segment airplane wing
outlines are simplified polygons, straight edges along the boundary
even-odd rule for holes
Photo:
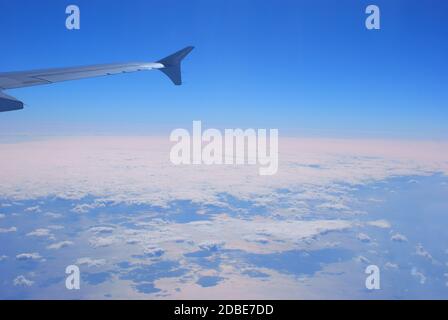
[[[23,103],[14,98],[3,93],[2,90],[49,84],[65,81],[119,74],[158,69],[168,76],[175,85],[182,85],[181,70],[181,62],[193,49],[193,47],[187,47],[163,59],[156,62],[140,62],[117,64],[113,64],[95,65],[83,67],[62,68],[37,70],[33,71],[17,72],[0,73],[0,112],[23,109]]]
[[[0,89],[11,89],[32,86],[48,84],[65,81],[103,76],[110,75],[163,68],[163,65],[156,63],[128,63],[124,64],[117,64],[95,65],[84,67],[63,68],[57,69],[46,69],[33,71],[6,73],[0,73]]]
[[[10,96],[0,91],[0,112],[11,111],[23,109],[24,104],[13,97]]]

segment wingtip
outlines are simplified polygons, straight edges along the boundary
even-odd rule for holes
[[[184,58],[194,49],[194,46],[188,46],[165,58],[158,61],[160,63],[165,67],[159,70],[169,77],[173,83],[177,86],[183,85],[182,84],[181,67],[181,63]]]

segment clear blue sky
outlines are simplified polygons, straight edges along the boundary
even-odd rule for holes
[[[203,120],[208,127],[249,127],[280,128],[280,134],[322,136],[447,138],[448,102],[448,2],[444,0],[325,1],[275,0],[176,0],[153,1],[147,0],[112,1],[100,0],[47,0],[35,1],[16,0],[0,2],[0,27],[2,31],[0,71],[9,71],[139,60],[154,61],[188,45],[197,47],[184,64],[184,87],[175,87],[163,75],[156,71],[13,90],[7,92],[28,103],[26,110],[0,114],[0,134],[118,134],[165,133],[177,127],[190,127],[192,120]],[[65,6],[76,3],[81,8],[81,31],[65,30]],[[377,4],[381,9],[381,31],[368,31],[364,26],[367,4]]]

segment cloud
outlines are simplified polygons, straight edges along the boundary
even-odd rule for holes
[[[5,255],[1,255],[0,258],[0,262],[6,260],[8,257]]]
[[[62,242],[55,243],[48,246],[47,245],[47,249],[52,250],[59,250],[59,249],[67,247],[73,245],[73,242],[71,241],[60,241]]]
[[[431,254],[424,248],[422,244],[418,244],[416,247],[416,253],[417,255],[427,259],[427,260],[434,261],[434,260]]]
[[[198,245],[201,250],[209,251],[214,252],[219,251],[225,244],[225,242],[223,241],[207,241],[203,242]]]
[[[113,245],[116,241],[116,239],[112,237],[93,237],[95,238],[91,238],[89,241],[90,246],[94,248],[107,247]]]
[[[407,237],[401,234],[397,233],[391,236],[391,240],[397,242],[406,242],[408,241]]]
[[[45,214],[44,212],[44,216],[45,216],[56,219],[59,218],[63,217],[62,216],[62,214],[54,213],[50,212],[46,212]]]
[[[262,244],[266,244],[269,243],[269,239],[265,237],[254,235],[248,235],[244,237],[244,240],[248,242],[253,242]]]
[[[5,214],[0,214],[0,219],[4,219],[6,217]]]
[[[102,266],[106,264],[106,260],[104,259],[95,259],[87,257],[83,257],[76,260],[75,264],[78,265],[85,265],[89,267],[98,267]]]
[[[29,287],[33,285],[34,283],[34,281],[29,280],[24,277],[26,276],[20,275],[14,279],[13,282],[14,286],[18,286]]]
[[[350,209],[348,206],[342,203],[338,202],[333,202],[331,203],[326,203],[318,205],[317,208],[322,209],[343,210],[347,210],[346,211]]]
[[[359,263],[367,264],[370,263],[370,260],[367,258],[363,256],[358,256],[354,258],[355,261]]]
[[[292,195],[288,201],[298,204],[307,199],[322,200],[316,205],[331,211],[350,211],[346,196],[349,190],[337,185],[342,182],[351,185],[362,184],[383,180],[389,177],[407,175],[427,175],[433,172],[448,172],[448,146],[443,142],[375,140],[302,138],[284,138],[280,140],[279,173],[267,179],[258,175],[258,168],[254,166],[173,166],[167,159],[171,144],[166,137],[82,137],[27,142],[12,144],[0,144],[0,182],[0,194],[7,198],[32,199],[53,196],[68,199],[81,199],[87,195],[103,199],[97,202],[76,205],[72,211],[83,214],[104,205],[104,201],[151,204],[165,206],[174,199],[188,199],[199,203],[222,204],[218,194],[227,193],[242,199],[251,200],[264,205],[274,206],[282,196],[274,190],[289,189]],[[298,210],[309,212],[309,208],[297,206]],[[35,206],[34,211],[41,210]]]
[[[423,285],[424,284],[426,283],[426,276],[421,272],[416,269],[418,268],[413,267],[411,271],[411,275],[419,279],[419,283]]]
[[[377,220],[375,221],[371,221],[367,223],[368,225],[384,229],[387,229],[391,227],[391,224],[386,220]]]
[[[0,234],[3,233],[8,233],[17,232],[17,228],[15,227],[12,227],[8,228],[0,228]]]
[[[35,253],[24,253],[16,255],[16,259],[19,260],[23,261],[30,260],[41,261],[45,261],[45,260],[39,253],[33,252]]]
[[[386,264],[384,266],[385,269],[389,269],[389,270],[393,269],[397,269],[400,267],[397,264],[389,262],[386,262]]]
[[[131,238],[126,240],[126,244],[132,245],[137,244],[141,241],[140,240]]]
[[[36,205],[38,206],[33,206],[29,207],[24,210],[26,212],[36,213],[40,213],[41,211],[40,206]]]
[[[165,250],[161,248],[157,247],[149,247],[144,250],[144,255],[148,257],[154,258],[157,257],[161,257],[165,252]]]
[[[31,237],[31,236],[38,237],[47,237],[51,239],[54,239],[54,237],[51,233],[49,229],[41,228],[40,228],[26,234],[26,236]]]
[[[111,233],[116,229],[113,227],[109,227],[99,226],[97,227],[93,227],[88,230],[91,232],[97,234],[102,234]]]
[[[100,202],[94,202],[96,203],[86,204],[79,204],[74,207],[71,211],[77,213],[82,214],[87,213],[92,210],[98,208],[105,207],[105,204]]]
[[[195,221],[184,223],[167,222],[156,219],[140,224],[138,229],[126,230],[117,229],[113,237],[95,237],[90,240],[92,248],[117,243],[125,243],[129,240],[144,247],[165,247],[166,254],[181,257],[185,253],[197,249],[216,252],[224,248],[228,250],[241,250],[256,253],[270,253],[282,250],[288,250],[308,240],[334,232],[342,232],[354,226],[355,222],[343,220],[280,220],[276,218],[255,216],[251,219],[243,219],[231,217],[225,214],[216,215],[209,221]],[[259,240],[262,238],[270,241],[247,241],[250,240]],[[164,243],[172,243],[177,245],[164,246]]]
[[[366,234],[364,233],[360,233],[357,235],[357,239],[361,241],[361,242],[365,242],[366,243],[371,242],[371,238]]]
[[[80,219],[73,213],[86,213],[103,208],[114,213],[108,216],[87,215],[88,223],[67,227],[68,235],[77,232],[81,244],[87,240],[92,248],[112,246],[114,257],[106,260],[134,262],[128,259],[135,254],[146,254],[150,257],[164,256],[160,262],[170,259],[187,264],[185,254],[203,250],[217,252],[224,258],[230,252],[242,252],[246,254],[260,254],[279,253],[292,249],[321,246],[330,241],[344,241],[343,234],[327,234],[351,231],[345,235],[353,238],[354,228],[370,226],[385,229],[392,228],[387,220],[361,222],[359,206],[355,189],[392,177],[407,175],[429,175],[437,171],[448,172],[446,145],[416,142],[418,146],[401,141],[376,141],[313,139],[286,139],[281,142],[279,173],[269,178],[258,176],[258,168],[247,166],[172,166],[167,159],[170,146],[166,139],[146,138],[116,138],[90,137],[30,142],[6,145],[0,144],[0,193],[7,199],[38,199],[47,197],[67,199],[72,211],[63,214],[45,213],[48,218]],[[90,267],[100,267],[107,261],[93,256],[76,259],[77,264]],[[224,274],[235,266],[227,260],[215,261],[226,279],[236,279]],[[297,289],[297,283],[290,278],[279,278],[273,269],[271,288],[278,279],[283,279],[285,287]],[[190,270],[193,275],[204,274],[204,266],[193,265]],[[191,206],[186,209],[172,204],[185,199]],[[42,206],[31,211],[58,210],[37,201]],[[35,236],[44,236],[45,232],[37,229],[29,233]],[[62,248],[67,241],[50,245],[55,249]],[[217,286],[230,288],[231,281],[224,281]],[[361,241],[371,240],[368,234],[358,235]],[[357,261],[367,264],[368,257],[358,256]],[[83,248],[85,255],[90,255],[91,248]],[[10,159],[18,159],[12,166]],[[134,207],[138,207],[138,214],[134,214]],[[209,220],[195,223],[197,219]],[[392,263],[384,268],[394,268]],[[392,236],[387,229],[385,236]],[[46,230],[55,230],[43,225]]]

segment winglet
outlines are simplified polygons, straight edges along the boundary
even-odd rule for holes
[[[158,69],[170,78],[172,82],[176,85],[182,85],[181,68],[181,62],[195,47],[189,46],[165,58],[156,62],[163,64],[165,68]]]
[[[13,97],[7,95],[0,91],[0,112],[2,112],[20,110],[24,108],[24,106],[23,102],[19,101]]]

